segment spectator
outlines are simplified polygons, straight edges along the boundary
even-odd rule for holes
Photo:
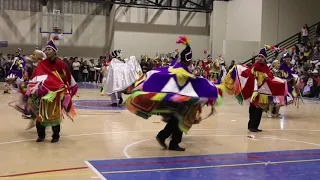
[[[301,32],[302,39],[303,45],[307,45],[307,44],[309,40],[309,28],[307,24],[305,24],[302,29]]]
[[[87,82],[88,80],[89,67],[87,61],[84,61],[82,65],[82,69],[81,67],[82,71],[82,78],[83,82]]]
[[[89,71],[89,82],[92,82],[92,84],[95,80],[95,66],[94,59],[90,59],[90,62],[88,63]]]
[[[80,66],[81,66],[80,62],[79,62],[77,57],[76,57],[74,62],[72,63],[72,67],[73,69],[72,74],[76,82],[79,82],[80,78],[79,79],[80,73]]]

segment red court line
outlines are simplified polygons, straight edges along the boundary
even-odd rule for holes
[[[168,161],[148,162],[127,163],[116,164],[102,165],[100,165],[95,167],[96,169],[101,168],[113,167],[136,166],[162,164],[174,164],[178,163],[199,162],[218,161],[239,160],[245,160],[249,159],[254,160],[258,160],[270,158],[273,159],[277,159],[285,157],[299,157],[316,156],[320,156],[320,153],[300,153],[298,154],[284,154],[274,155],[258,156],[254,156],[250,155],[242,157],[232,157],[212,158],[195,159],[185,160],[180,160]],[[9,177],[13,177],[30,175],[47,173],[58,172],[59,172],[88,169],[88,168],[89,167],[86,166],[82,167],[67,168],[59,169],[47,170],[41,171],[29,172],[25,173],[15,174],[0,176],[0,178]]]

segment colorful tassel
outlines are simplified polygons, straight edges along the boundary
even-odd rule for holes
[[[43,97],[42,98],[43,100],[47,100],[49,102],[53,102],[53,101],[57,95],[57,92],[50,91]]]
[[[103,96],[104,96],[104,86],[101,86],[100,91],[100,95]]]

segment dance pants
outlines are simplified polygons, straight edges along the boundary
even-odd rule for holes
[[[168,138],[171,135],[172,140],[171,141],[169,147],[174,148],[178,147],[178,144],[181,143],[183,132],[179,130],[178,123],[179,123],[178,119],[173,116],[171,116],[166,125],[164,129],[159,132],[157,136],[159,139],[164,140]]]
[[[257,106],[251,105],[250,105],[249,110],[249,116],[248,129],[258,129],[259,126],[261,121],[263,110],[263,109],[255,107]]]

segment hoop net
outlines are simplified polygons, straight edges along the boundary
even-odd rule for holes
[[[53,30],[54,33],[57,34],[61,34],[62,33],[62,29],[58,28],[59,27],[54,27]]]

